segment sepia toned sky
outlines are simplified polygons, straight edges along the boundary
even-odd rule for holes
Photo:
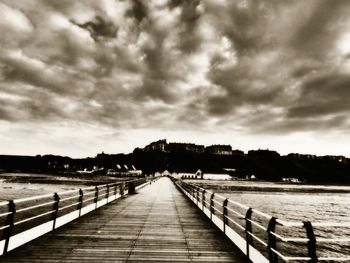
[[[306,1],[284,0],[76,0],[0,0],[0,154],[24,154],[29,155],[50,153],[78,157],[93,156],[102,151],[109,153],[129,152],[138,146],[142,147],[152,141],[164,138],[173,141],[206,144],[230,144],[236,149],[247,150],[260,148],[276,150],[283,154],[295,152],[323,155],[330,154],[350,156],[350,0],[310,0]]]

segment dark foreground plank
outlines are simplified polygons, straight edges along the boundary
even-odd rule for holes
[[[155,183],[140,190],[138,194],[122,198],[69,224],[26,245],[15,250],[0,258],[0,262],[138,262],[248,262],[243,254],[182,194],[168,178],[162,178]]]

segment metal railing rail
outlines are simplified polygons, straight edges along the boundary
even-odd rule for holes
[[[130,189],[139,188],[147,183],[146,177],[119,182],[83,188],[62,192],[42,195],[0,202],[0,256],[34,239],[74,220],[75,219],[111,202],[128,193]]]
[[[350,262],[350,255],[338,256],[317,256],[317,244],[328,243],[350,243],[350,237],[334,237],[330,238],[326,237],[316,237],[314,233],[314,228],[328,228],[337,227],[350,229],[350,222],[343,223],[335,222],[318,222],[312,223],[308,221],[304,222],[281,220],[255,209],[200,187],[178,180],[176,184],[213,222],[219,228],[233,241],[252,262],[262,263],[267,262],[276,263],[280,260],[287,262],[346,262]],[[277,248],[277,242],[291,245],[300,244],[304,246],[306,254],[301,256],[287,255],[285,250]],[[295,236],[285,236],[285,234],[277,233],[276,227],[289,228],[299,228],[304,231],[305,237]],[[245,233],[240,236],[234,228]],[[267,225],[263,225],[261,221],[266,221]],[[259,231],[252,231],[256,228]],[[253,215],[258,219],[253,219]]]

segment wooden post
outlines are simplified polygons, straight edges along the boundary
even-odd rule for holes
[[[114,187],[114,193],[116,199],[117,191],[117,184],[115,184]]]
[[[79,218],[81,215],[81,211],[83,204],[83,193],[82,189],[79,189],[79,201],[77,209],[79,210]]]
[[[95,186],[95,196],[94,200],[95,204],[95,210],[97,208],[97,204],[99,195],[99,190],[97,186]]]
[[[119,186],[119,192],[122,197],[124,194],[124,183],[121,183]]]
[[[223,202],[223,230],[225,234],[226,232],[226,226],[228,223],[228,218],[227,220],[228,212],[227,206],[228,204],[228,198],[226,198]]]
[[[272,249],[276,250],[276,236],[272,233],[275,233],[276,223],[276,218],[272,216],[269,222],[267,230],[268,238],[268,247],[267,245],[269,256],[269,262],[272,263],[277,263],[278,261],[278,257],[275,252],[272,251]]]
[[[212,219],[212,215],[214,214],[214,199],[215,193],[212,193],[210,197],[210,219]]]
[[[8,225],[8,227],[4,230],[3,239],[5,239],[4,249],[3,254],[7,253],[8,249],[9,242],[14,226],[14,219],[16,211],[16,206],[13,200],[9,200],[8,206],[10,214],[8,214],[6,221],[6,225]]]
[[[205,194],[206,190],[203,190],[202,195],[202,209],[204,212],[205,202]]]
[[[53,226],[53,230],[55,229],[56,225],[56,221],[58,214],[59,206],[60,198],[58,194],[56,193],[54,193],[54,201],[55,201],[53,205],[53,210],[54,210],[52,214]]]
[[[106,187],[107,187],[106,192],[106,196],[105,196],[107,200],[107,204],[108,204],[109,192],[109,184],[107,184]]]
[[[314,263],[318,262],[318,258],[316,252],[316,240],[311,222],[307,221],[303,222],[303,223],[306,230],[307,238],[309,239],[307,244],[308,250],[308,255],[311,259],[310,258],[309,263]]]
[[[252,212],[252,208],[249,208],[246,213],[245,217],[246,225],[245,231],[246,235],[246,254],[248,257],[249,260],[250,258],[250,252],[249,248],[252,243],[252,238],[250,234],[251,232],[252,234],[252,225],[250,221],[251,220]]]
[[[197,207],[199,203],[199,187],[196,188],[197,196]]]
[[[128,194],[135,194],[136,193],[135,186],[134,182],[129,182],[128,185]]]

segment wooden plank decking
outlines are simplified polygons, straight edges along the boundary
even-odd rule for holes
[[[248,262],[243,254],[218,230],[214,226],[176,187],[168,178],[162,178],[151,185],[139,190],[137,194],[122,198],[40,238],[0,258],[0,262],[132,262]]]

